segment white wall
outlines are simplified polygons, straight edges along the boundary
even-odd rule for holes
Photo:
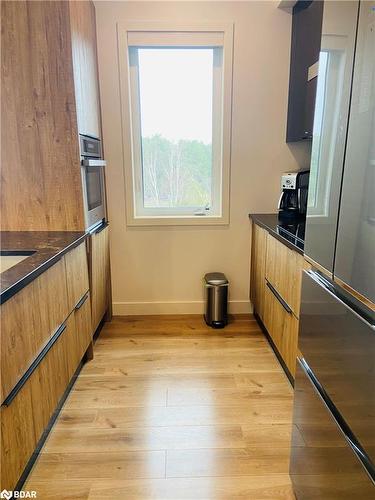
[[[99,68],[105,154],[108,162],[107,176],[108,205],[111,228],[111,259],[114,314],[198,313],[202,311],[202,277],[206,272],[216,270],[224,272],[230,280],[230,310],[234,312],[250,312],[249,295],[250,237],[249,212],[275,212],[279,191],[280,174],[284,171],[298,168],[296,158],[303,162],[304,152],[300,147],[292,151],[285,143],[291,22],[291,16],[277,8],[277,2],[126,2],[96,1]],[[126,226],[118,63],[116,23],[123,20],[234,21],[234,47],[230,225],[222,227],[170,227],[130,228]]]

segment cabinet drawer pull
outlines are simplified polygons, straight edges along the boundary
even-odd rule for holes
[[[88,293],[85,293],[87,294],[83,296],[76,305],[75,308],[75,310],[79,310],[83,305],[86,301],[88,297]]]
[[[66,327],[66,323],[63,323],[56,331],[53,335],[48,342],[40,352],[20,379],[5,399],[2,404],[2,406],[9,406],[23,386],[27,381],[38,366],[61,335],[65,331]]]
[[[266,284],[276,298],[285,310],[290,314],[293,312],[289,305],[287,303],[270,283],[266,279]]]
[[[94,229],[91,234],[98,234],[104,230],[108,226],[108,222],[103,222],[100,226]]]

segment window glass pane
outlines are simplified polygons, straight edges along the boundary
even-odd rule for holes
[[[144,208],[171,207],[182,208],[211,206],[212,156],[212,107],[213,85],[213,48],[138,48],[139,85],[141,128],[143,192]]]
[[[309,207],[316,207],[317,203],[318,182],[319,174],[321,148],[321,144],[323,128],[324,107],[326,98],[326,89],[327,63],[328,53],[321,50],[319,58],[319,75],[317,84],[317,88],[315,106],[314,119],[313,140],[312,147],[309,182],[309,190],[308,203]]]

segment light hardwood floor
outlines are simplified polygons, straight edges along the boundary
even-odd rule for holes
[[[223,330],[213,330],[205,325],[201,317],[177,317],[116,318],[105,326],[95,346],[95,358],[85,365],[23,489],[36,490],[38,499],[171,499],[175,500],[186,499],[294,499],[288,473],[292,404],[292,388],[254,318],[237,318]]]

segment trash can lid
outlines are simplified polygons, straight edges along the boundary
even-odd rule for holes
[[[210,272],[212,273],[207,273],[204,278],[204,279],[207,284],[216,285],[221,285],[228,284],[228,281],[226,277],[223,273],[219,272]]]

